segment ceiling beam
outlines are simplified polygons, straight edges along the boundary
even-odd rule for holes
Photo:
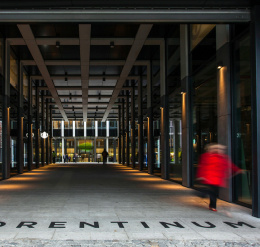
[[[106,121],[107,118],[118,96],[122,89],[126,79],[130,72],[142,48],[144,43],[148,36],[153,25],[151,24],[141,24],[138,30],[133,44],[130,50],[128,55],[124,66],[121,72],[120,77],[117,82],[111,98],[106,111],[103,117],[102,121]]]
[[[83,114],[83,121],[86,122],[87,120],[88,101],[88,97],[89,77],[90,55],[90,49],[91,25],[89,24],[79,24],[79,33],[80,53],[80,57],[81,77],[82,94]]]
[[[79,91],[77,90],[81,91],[82,89],[82,87],[80,86],[55,86],[56,90],[63,91]],[[115,87],[113,86],[89,86],[88,89],[89,91],[93,90],[91,91],[97,91],[110,90],[114,90]],[[48,87],[44,86],[42,86],[37,88],[40,90],[48,90]],[[132,87],[123,87],[122,90],[132,90]]]
[[[56,46],[56,42],[58,41],[60,42],[60,46],[79,46],[80,44],[80,39],[78,38],[68,38],[56,37],[54,38],[36,38],[36,41],[37,45],[45,45]],[[110,46],[110,42],[112,41],[114,42],[114,46],[132,46],[134,39],[132,38],[118,38],[113,37],[109,38],[91,38],[90,43],[91,45],[100,46]],[[7,39],[10,45],[15,45],[19,46],[22,45],[26,45],[26,44],[23,38],[9,38]],[[159,38],[150,38],[145,41],[144,45],[160,45],[163,39]],[[179,39],[175,38],[169,38],[168,41],[169,45],[179,45]]]
[[[46,60],[44,61],[46,66],[79,66],[81,65],[80,60]],[[124,60],[90,60],[89,65],[92,66],[124,66],[124,65],[126,61]],[[33,60],[21,60],[22,65],[25,66],[35,66],[36,64],[37,63]],[[139,60],[134,63],[134,66],[141,66],[146,64],[148,62],[145,60]]]
[[[104,78],[108,80],[116,80],[118,79],[120,75],[89,75],[89,80],[102,80]],[[67,79],[76,80],[81,80],[81,75],[52,75],[50,76],[52,80],[65,80],[65,76]],[[43,80],[43,77],[40,75],[34,75],[30,77],[34,80]],[[131,77],[131,75],[127,77],[127,80],[139,80],[140,76],[136,76],[132,75]],[[142,77],[145,78],[147,77]]]
[[[103,98],[101,99],[111,98],[112,95],[88,95],[88,98]],[[82,98],[82,95],[59,95],[59,98]],[[53,98],[53,96],[49,95],[46,95],[42,97],[46,98]],[[118,98],[124,98],[124,99],[128,97],[125,95],[121,96],[123,95],[119,95]]]
[[[17,25],[30,52],[40,72],[43,77],[45,82],[57,105],[65,121],[66,119],[67,121],[67,117],[65,112],[63,108],[57,92],[54,85],[47,68],[44,62],[44,60],[37,44],[35,40],[35,38],[29,25],[27,24],[19,24]]]

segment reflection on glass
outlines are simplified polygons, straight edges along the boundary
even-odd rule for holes
[[[147,144],[147,131],[148,125],[147,121],[144,121],[143,124],[143,129],[144,137],[143,135],[144,150],[144,168],[147,168],[148,167],[148,163],[147,150],[148,149]]]
[[[108,160],[110,162],[117,162],[118,160],[118,143],[117,139],[109,139],[108,142],[109,145],[108,148],[109,146],[108,151],[109,155]]]
[[[181,120],[170,120],[169,127],[170,125],[170,130],[169,134],[170,140],[169,139],[170,151],[170,178],[176,181],[181,183],[182,179],[182,139]],[[179,110],[181,110],[181,106],[179,106]]]
[[[10,83],[14,88],[18,89],[18,64],[12,51],[10,53]]]
[[[204,147],[209,143],[213,142],[217,142],[217,76],[215,66],[215,60],[206,67],[194,76],[194,89],[193,120],[193,158],[194,170],[193,175],[195,175],[197,168],[198,160],[200,156],[204,151]],[[193,180],[195,186],[198,184]]]
[[[56,162],[57,163],[58,162],[62,162],[62,139],[54,139],[53,137],[52,142],[52,151],[55,151],[56,155],[55,163]]]
[[[251,97],[250,54],[250,39],[248,33],[244,38],[240,40],[236,40],[235,45],[235,65],[234,98],[234,104],[235,123],[233,126],[235,130],[235,143],[234,141],[235,148],[234,152],[235,158],[235,164],[242,169],[245,170],[245,173],[239,175],[234,178],[235,184],[235,200],[239,202],[244,203],[248,205],[252,205],[252,186],[251,179],[252,175],[251,134]]]

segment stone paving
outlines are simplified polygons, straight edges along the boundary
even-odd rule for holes
[[[54,164],[25,173],[0,182],[0,246],[45,246],[70,246],[74,247],[85,246],[204,246],[260,246],[260,220],[251,216],[251,209],[218,200],[218,212],[208,211],[208,199],[198,197],[194,190],[189,189],[170,181],[163,180],[158,177],[117,164],[109,164],[105,166],[101,164],[74,164]]]
[[[92,246],[96,247],[100,247],[104,246],[109,247],[188,247],[192,246],[205,247],[231,247],[240,246],[244,247],[259,246],[259,242],[257,241],[207,241],[203,240],[197,241],[185,241],[153,240],[139,240],[117,241],[106,240],[104,241],[97,241],[93,240],[87,241],[74,241],[70,240],[66,241],[48,240],[36,240],[20,239],[22,240],[8,241],[0,241],[0,246],[12,247],[14,246],[25,247],[29,246],[42,247],[92,247]]]

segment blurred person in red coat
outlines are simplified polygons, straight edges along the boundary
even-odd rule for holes
[[[203,184],[207,185],[206,193],[209,194],[210,200],[209,209],[213,211],[217,211],[216,207],[218,194],[219,190],[219,187],[228,187],[228,180],[231,176],[242,172],[242,170],[232,163],[229,157],[225,154],[226,146],[218,144],[212,143],[205,147],[206,152],[201,155],[198,167],[197,174],[197,179]]]

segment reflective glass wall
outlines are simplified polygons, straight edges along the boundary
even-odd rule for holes
[[[251,81],[250,58],[250,38],[248,26],[238,24],[234,26],[233,34],[234,43],[233,41],[234,69],[233,89],[232,91],[234,95],[233,100],[233,115],[234,113],[232,128],[233,126],[234,160],[235,164],[245,171],[244,173],[234,177],[234,197],[237,202],[248,205],[252,205],[252,149],[251,140],[252,142],[251,133]]]
[[[168,65],[168,81],[169,103],[169,138],[170,164],[169,169],[170,173],[169,178],[175,181],[181,183],[182,179],[182,130],[181,126],[182,106],[181,81],[180,57],[180,24],[176,28],[174,28],[169,38],[167,44],[168,51],[167,55]]]
[[[108,161],[111,162],[118,162],[118,128],[117,130],[118,122],[115,120],[105,122],[97,121],[93,119],[88,119],[86,123],[79,121],[52,121],[53,128],[52,151],[55,151],[56,155],[56,162],[64,162],[65,158],[67,162],[91,162],[102,161],[102,153],[105,147],[109,154]],[[68,156],[68,161],[66,158],[66,153]]]
[[[193,105],[192,109],[193,117],[193,177],[194,187],[198,186],[195,179],[199,158],[202,153],[204,153],[204,149],[207,144],[213,142],[217,142],[217,80],[216,57],[216,30],[215,25],[195,24],[191,26],[191,52],[192,64],[191,68],[192,72],[192,82],[193,88],[192,97]],[[207,53],[203,52],[206,48]]]

